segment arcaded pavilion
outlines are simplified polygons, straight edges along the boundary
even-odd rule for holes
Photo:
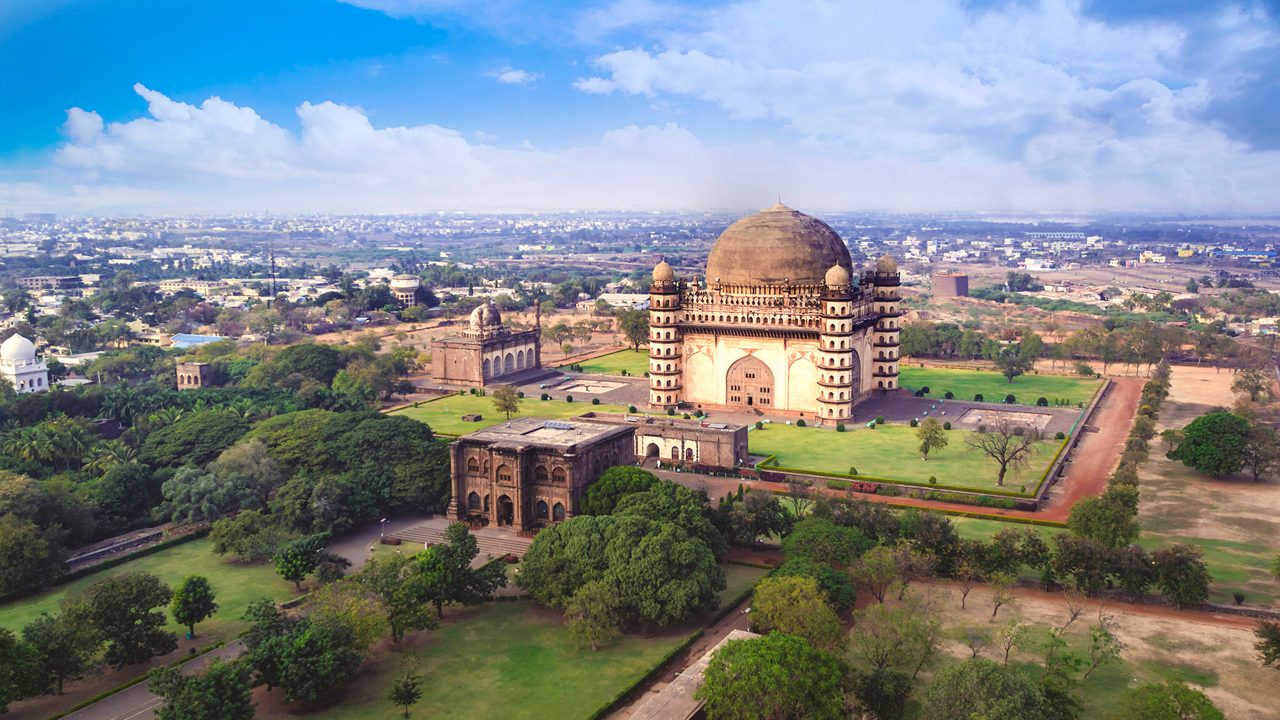
[[[490,301],[472,310],[466,330],[459,335],[434,340],[432,344],[432,378],[439,383],[472,387],[482,387],[511,380],[524,371],[541,368],[540,352],[541,344],[540,322],[534,329],[517,331],[504,324],[497,307]]]
[[[855,404],[872,392],[897,388],[900,320],[900,278],[896,262],[886,254],[870,269],[855,273],[847,245],[830,226],[818,219],[779,204],[734,222],[719,236],[710,253],[705,278],[679,279],[665,260],[655,267],[650,292],[650,404],[656,408],[695,407],[755,408],[835,421],[852,418]]]

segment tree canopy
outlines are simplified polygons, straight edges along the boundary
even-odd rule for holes
[[[1245,449],[1249,431],[1249,421],[1228,411],[1214,411],[1198,417],[1182,429],[1180,442],[1167,455],[1170,459],[1177,460],[1197,471],[1210,476],[1220,476],[1236,473],[1244,467]]]
[[[727,641],[712,657],[706,668],[703,683],[694,696],[705,701],[708,720],[837,720],[849,717],[844,702],[845,667],[839,659],[815,649],[802,639],[780,633],[773,633],[760,638]]]

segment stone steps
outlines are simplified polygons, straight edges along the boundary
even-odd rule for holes
[[[499,557],[510,553],[522,558],[532,541],[532,538],[522,538],[512,534],[494,532],[473,533],[482,556]],[[444,529],[425,525],[420,525],[395,533],[394,536],[407,542],[421,544],[443,544],[447,541]]]

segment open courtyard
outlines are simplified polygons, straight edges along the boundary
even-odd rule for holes
[[[906,425],[886,424],[871,430],[858,424],[842,433],[826,428],[799,427],[772,423],[759,430],[752,429],[749,435],[750,452],[755,456],[775,455],[778,466],[832,473],[849,473],[852,466],[862,476],[926,485],[930,485],[930,477],[936,478],[937,484],[982,490],[997,490],[998,465],[984,454],[966,444],[965,439],[971,432],[957,429],[947,432],[948,446],[931,452],[927,460],[921,458],[918,448],[917,430]],[[1010,468],[1002,490],[1032,493],[1063,441],[1046,440],[1036,443],[1034,454],[1027,464],[1016,471]]]
[[[454,436],[468,433],[506,421],[506,415],[495,409],[492,395],[483,396],[467,394],[454,394],[400,409],[393,412],[427,424],[437,433]],[[535,390],[526,390],[526,397],[521,400],[518,412],[513,414],[512,418],[529,416],[556,419],[568,419],[590,411],[617,412],[627,412],[627,406],[608,404],[593,405],[588,397],[574,398],[574,402],[568,402],[564,399],[540,400]],[[468,414],[480,415],[482,419],[476,422],[464,421],[461,416]]]
[[[649,370],[649,353],[647,349],[635,350],[627,349],[591,359],[577,362],[576,365],[580,366],[582,374],[594,374],[619,376],[623,375],[623,371],[632,376],[642,377]]]
[[[1009,394],[1014,394],[1017,404],[1034,405],[1040,396],[1046,398],[1051,406],[1057,401],[1065,401],[1072,405],[1088,402],[1102,382],[1092,378],[1042,374],[1026,374],[1016,377],[1011,384],[1000,372],[943,368],[924,368],[910,365],[909,359],[903,363],[900,369],[899,383],[902,388],[915,391],[928,386],[930,398],[942,398],[949,390],[958,400],[971,400],[980,393],[986,402],[1000,402]]]

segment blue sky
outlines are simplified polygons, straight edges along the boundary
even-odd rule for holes
[[[78,213],[337,212],[415,212],[458,210],[747,208],[766,205],[780,192],[790,204],[812,210],[1057,212],[1274,212],[1280,207],[1280,24],[1275,3],[898,0],[748,0],[685,4],[660,0],[600,0],[578,3],[440,0],[221,0],[7,0],[0,12],[0,210]]]

